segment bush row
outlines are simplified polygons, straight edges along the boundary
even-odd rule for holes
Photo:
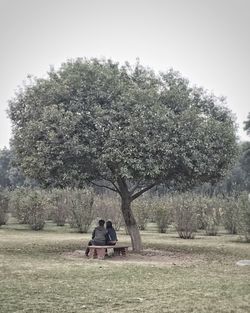
[[[203,196],[192,193],[180,193],[162,197],[150,196],[140,197],[132,203],[132,208],[140,229],[145,230],[149,221],[156,222],[159,232],[165,233],[170,225],[174,225],[180,237],[186,239],[194,237],[197,230],[202,229],[209,235],[216,235],[220,226],[223,225],[228,232],[232,234],[243,234],[247,240],[250,240],[250,203],[247,193],[242,193],[238,198],[230,197],[224,198]],[[32,230],[39,230],[43,229],[46,220],[53,220],[59,227],[69,223],[71,227],[76,228],[82,233],[87,232],[95,219],[102,218],[106,220],[111,219],[118,231],[124,223],[120,208],[120,201],[119,197],[111,193],[107,193],[99,195],[95,194],[91,188],[81,189],[55,189],[48,191],[26,188],[17,188],[16,190],[9,192],[0,191],[0,225],[6,224],[7,220],[8,212],[18,219],[19,223],[29,224]]]
[[[247,193],[243,193],[236,198],[232,197],[223,198],[219,197],[208,197],[199,195],[192,193],[185,193],[181,194],[174,194],[163,197],[159,197],[143,198],[134,203],[134,212],[139,225],[141,229],[145,229],[147,223],[151,220],[157,224],[159,232],[164,233],[170,225],[174,225],[180,237],[187,239],[194,238],[196,231],[202,228],[207,235],[213,236],[217,235],[220,226],[224,226],[227,231],[231,234],[239,234],[244,235],[246,240],[250,241],[250,200]]]
[[[91,188],[79,189],[55,189],[48,191],[37,189],[33,189],[21,187],[9,192],[0,192],[0,226],[6,224],[8,215],[9,212],[14,217],[22,224],[28,224],[32,230],[39,230],[43,229],[46,220],[51,220],[57,224],[57,226],[64,226],[66,222],[73,228],[77,228],[79,232],[84,233],[88,231],[93,221],[100,218],[108,219],[112,220],[117,230],[120,228],[123,223],[123,219],[120,210],[120,202],[118,197],[106,195],[96,195]]]

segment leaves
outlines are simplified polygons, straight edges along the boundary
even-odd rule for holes
[[[9,114],[13,124],[13,144],[21,166],[26,174],[37,179],[46,186],[65,186],[82,187],[85,180],[104,179],[116,183],[118,177],[134,182],[140,180],[142,186],[154,182],[168,182],[183,186],[192,185],[205,181],[216,180],[223,176],[234,159],[237,150],[234,120],[230,112],[223,106],[224,100],[207,93],[201,88],[192,88],[187,80],[178,73],[172,70],[159,75],[137,63],[134,67],[127,63],[123,66],[110,60],[84,59],[77,59],[63,64],[58,71],[51,70],[46,79],[36,79],[19,91],[14,100],[10,101]]]

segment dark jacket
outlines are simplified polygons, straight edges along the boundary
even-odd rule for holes
[[[107,228],[107,232],[106,236],[107,242],[112,241],[116,241],[118,240],[117,237],[115,229],[113,227],[111,228]]]

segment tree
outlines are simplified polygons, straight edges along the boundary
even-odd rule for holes
[[[249,111],[247,118],[247,120],[243,123],[245,124],[244,129],[245,130],[246,130],[248,135],[250,135],[250,113]]]
[[[0,150],[0,187],[5,188],[9,186],[10,186],[9,172],[10,168],[10,152],[7,148],[3,148],[5,149]]]
[[[182,78],[180,74],[171,70],[165,73],[157,74],[137,63],[133,68],[128,62],[122,66],[110,60],[78,59],[63,64],[59,70],[51,69],[45,79],[34,79],[20,90],[9,104],[9,115],[13,124],[13,145],[22,168],[25,174],[40,181],[44,186],[81,187],[87,182],[110,189],[119,194],[121,198],[121,208],[128,231],[131,237],[133,249],[137,251],[142,249],[140,234],[131,207],[131,202],[150,189],[163,182],[184,189],[201,182],[214,181],[222,177],[234,159],[237,150],[234,119],[229,111],[223,106],[224,100],[206,92],[201,88],[191,88],[188,80]]]
[[[215,184],[207,183],[204,184],[195,189],[195,191],[204,195],[212,196],[220,194],[224,197],[238,197],[242,192],[246,191],[250,192],[250,142],[243,142],[239,144],[239,155],[233,167],[222,180]]]
[[[15,157],[14,153],[11,149],[3,148],[0,152],[0,188],[9,188],[14,189],[15,187],[26,186],[33,186],[37,184],[33,181],[32,181],[23,175],[22,171],[15,163]]]
[[[250,142],[243,142],[241,146],[242,155],[240,159],[240,165],[242,170],[244,174],[243,176],[245,180],[245,184],[246,186],[245,191],[246,189],[249,193],[250,191]]]

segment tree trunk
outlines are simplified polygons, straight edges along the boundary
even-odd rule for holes
[[[129,234],[131,238],[132,247],[134,252],[140,252],[142,249],[142,243],[140,233],[135,219],[131,208],[131,199],[127,196],[123,195],[121,199],[121,208],[125,223]]]

